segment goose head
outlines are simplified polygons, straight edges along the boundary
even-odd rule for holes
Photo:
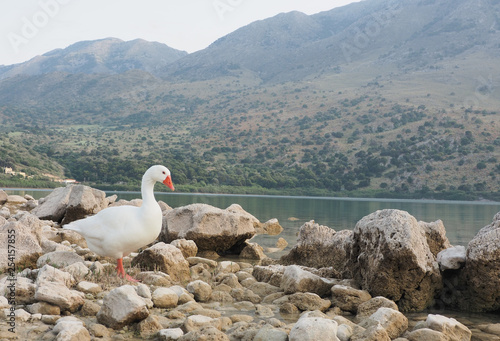
[[[149,168],[143,176],[147,177],[153,181],[163,183],[173,191],[175,190],[172,182],[170,170],[164,166],[160,165],[156,165]]]

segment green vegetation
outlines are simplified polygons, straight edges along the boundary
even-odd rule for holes
[[[0,176],[0,187],[50,187],[49,176],[73,178],[80,182],[103,189],[124,190],[138,190],[143,172],[152,164],[164,164],[172,170],[174,183],[178,191],[266,194],[454,199],[496,199],[500,189],[499,137],[494,126],[500,124],[498,115],[491,109],[465,108],[459,104],[449,107],[449,90],[441,97],[433,93],[433,102],[427,94],[410,99],[401,95],[388,96],[392,91],[404,94],[409,92],[391,81],[378,80],[375,86],[338,88],[343,80],[326,76],[313,83],[299,82],[260,86],[247,79],[236,77],[211,81],[173,84],[157,82],[148,87],[141,83],[140,93],[129,88],[130,97],[111,89],[112,76],[103,83],[96,75],[91,86],[79,96],[59,94],[57,98],[49,94],[37,103],[0,108],[0,114],[3,124],[0,130],[0,167],[10,167],[34,178]],[[124,75],[118,75],[114,81],[121,82]],[[380,90],[387,89],[382,97]]]

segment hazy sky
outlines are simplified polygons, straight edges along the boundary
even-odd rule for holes
[[[193,52],[205,48],[217,39],[237,29],[254,21],[267,18],[283,12],[296,10],[308,14],[312,14],[348,4],[360,0],[7,0],[1,0],[0,5],[0,66],[23,62],[33,57],[57,48],[64,48],[78,41],[115,37],[124,40],[132,40],[137,38],[164,43],[171,47],[189,52]]]

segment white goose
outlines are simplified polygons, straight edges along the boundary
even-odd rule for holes
[[[89,249],[101,256],[117,258],[117,272],[120,277],[133,281],[138,281],[126,274],[123,265],[123,257],[155,240],[161,231],[162,223],[162,212],[154,196],[154,186],[156,182],[161,182],[174,191],[169,169],[160,165],[156,165],[149,168],[142,177],[141,193],[143,201],[141,207],[129,206],[109,207],[92,216],[67,224],[63,228],[78,232],[86,239]]]

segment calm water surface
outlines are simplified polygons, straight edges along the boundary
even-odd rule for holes
[[[234,203],[241,205],[243,209],[250,213],[263,222],[276,217],[285,230],[278,236],[255,236],[254,241],[265,247],[273,247],[279,237],[284,238],[289,244],[288,248],[283,251],[287,252],[296,242],[297,233],[302,224],[311,220],[339,231],[345,229],[352,229],[361,218],[379,209],[400,209],[408,212],[418,220],[429,222],[435,221],[439,219],[443,221],[448,238],[453,245],[466,245],[481,228],[491,223],[493,216],[500,211],[500,203],[494,202],[471,202],[449,201],[417,200],[365,199],[343,198],[293,197],[269,196],[232,195],[167,193],[156,193],[156,198],[165,202],[173,208],[187,205],[193,203],[204,203],[224,209]],[[6,190],[7,193],[20,195],[29,194],[37,199],[47,196],[51,190]],[[107,192],[108,195],[117,194],[118,198],[129,200],[141,197],[139,192]],[[274,258],[280,256],[283,252],[279,254],[269,255]]]

